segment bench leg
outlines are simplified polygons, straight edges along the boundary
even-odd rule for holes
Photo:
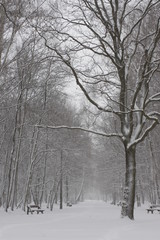
[[[147,213],[151,212],[152,215],[154,211],[152,210],[147,210]]]
[[[43,215],[43,211],[41,210],[36,212],[38,213],[36,214],[42,213]]]

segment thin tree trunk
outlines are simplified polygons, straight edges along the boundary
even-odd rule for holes
[[[69,201],[69,189],[68,176],[66,176],[66,202],[68,205]]]
[[[140,194],[141,194],[142,204],[144,204],[145,200],[144,191],[140,180],[139,180]]]
[[[60,162],[61,160],[60,165],[60,209],[63,209],[63,150],[61,150],[61,155],[60,158],[61,156]]]
[[[10,144],[8,144],[8,145],[5,158],[5,164],[3,174],[2,180],[3,179],[1,191],[2,201],[3,206],[6,208],[6,196],[7,198],[6,193],[7,188],[8,176],[8,170],[9,160],[9,156]]]
[[[149,142],[149,146],[151,159],[151,171],[152,175],[151,173],[152,176],[153,186],[155,198],[154,203],[156,204],[157,201],[159,204],[160,200],[160,189],[158,179],[157,173],[157,169],[156,160],[153,147],[153,144],[151,140],[150,133],[149,135],[149,139],[148,137]]]
[[[60,183],[60,180],[57,184],[57,186],[55,182],[50,192],[49,200],[50,206],[50,210],[52,211],[53,210],[53,206],[57,199],[57,195]]]
[[[46,174],[47,164],[47,157],[48,143],[48,131],[47,129],[47,133],[46,146],[46,151],[44,161],[43,175],[42,186],[40,200],[40,207],[43,201],[43,199],[45,188]]]
[[[26,114],[26,110],[24,105],[24,109],[22,109],[23,87],[21,81],[21,92],[18,103],[19,107],[19,110],[17,116],[17,121],[16,121],[18,125],[17,130],[17,134],[18,142],[16,152],[14,167],[13,175],[12,186],[12,193],[11,206],[11,210],[14,210],[14,205],[16,205],[17,201],[17,189],[18,175],[18,171],[20,156],[21,147],[22,141],[22,137],[25,120]],[[26,90],[25,95],[24,101],[28,100],[27,99],[28,90]]]
[[[15,145],[16,129],[16,122],[15,125],[13,133],[12,142],[12,147],[11,152],[9,158],[9,164],[8,173],[7,186],[6,201],[5,211],[7,212],[8,210],[11,198],[12,186],[12,175],[13,165],[13,161],[15,150]]]
[[[39,131],[39,130],[34,127],[33,136],[33,143],[31,145],[31,149],[30,162],[28,168],[27,178],[25,186],[25,189],[23,203],[23,209],[25,212],[25,207],[27,203],[28,197],[30,186],[32,180],[32,176],[34,165],[35,156],[36,152],[38,139]]]
[[[83,173],[82,180],[79,192],[77,196],[76,197],[75,201],[76,203],[81,200],[80,199],[80,198],[82,194],[83,190],[84,183],[85,177],[85,173],[83,168]]]
[[[6,16],[5,15],[4,10],[1,4],[0,6],[0,24],[1,22],[0,27],[0,69],[1,67],[1,61],[2,63],[1,59],[4,46],[2,45],[4,44],[3,39],[4,32],[5,20]]]
[[[45,188],[46,172],[47,155],[48,145],[48,129],[47,131],[46,135],[47,133],[46,146],[46,152],[44,162],[43,178],[42,185],[41,194],[39,199],[40,205],[41,206],[43,199]],[[49,71],[48,74],[48,75],[46,79],[44,91],[44,100],[43,109],[44,113],[42,114],[44,114],[46,109],[47,103],[47,84],[50,73]],[[41,117],[40,120],[40,124],[42,120],[42,119]]]

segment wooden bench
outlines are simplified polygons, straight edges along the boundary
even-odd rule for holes
[[[41,206],[35,205],[28,205],[27,208],[27,216],[30,212],[32,215],[35,211],[37,214],[42,213],[43,215],[44,211],[44,210],[39,207]]]
[[[67,202],[67,204],[65,204],[69,207],[72,207],[72,203],[71,202]]]
[[[160,205],[153,204],[155,205],[151,205],[147,210],[146,208],[148,214],[150,211],[153,215],[154,211],[158,211],[160,214]]]

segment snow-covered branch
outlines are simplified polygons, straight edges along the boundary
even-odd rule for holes
[[[160,117],[160,112],[154,111],[151,112],[147,115],[150,117],[155,116],[159,117],[158,116]]]
[[[151,96],[146,102],[145,106],[146,106],[150,103],[153,102],[160,101],[160,92],[158,93],[157,93]]]
[[[143,141],[148,135],[150,131],[156,127],[157,124],[158,126],[159,122],[157,118],[155,118],[155,119],[149,127],[145,129],[145,130],[142,135],[138,138],[134,140],[133,140],[129,143],[128,144],[127,148],[129,149],[130,148],[137,145],[139,143]]]
[[[112,133],[108,134],[101,132],[96,131],[89,129],[88,129],[81,127],[72,127],[61,125],[63,126],[55,126],[39,125],[35,125],[35,127],[39,128],[43,128],[57,130],[63,129],[74,130],[78,130],[94,134],[105,137],[117,137],[121,139],[122,139],[122,134],[120,133]]]

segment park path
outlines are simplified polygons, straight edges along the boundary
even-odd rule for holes
[[[152,220],[157,223],[158,218],[160,222],[160,215],[149,215],[145,213],[144,209],[141,209],[138,216],[139,216],[138,221],[131,221],[127,219],[120,219],[120,208],[116,206],[111,205],[101,201],[86,201],[86,202],[69,207],[65,207],[64,210],[54,209],[54,211],[52,212],[46,210],[44,214],[39,214],[27,215],[21,211],[0,214],[0,240],[123,240],[133,239],[140,240],[145,239],[145,240],[149,239],[160,240],[160,234],[157,235],[157,230],[156,233],[149,231],[145,235],[144,229],[149,228]],[[155,233],[154,238],[146,238],[154,235]],[[137,238],[137,236],[141,236],[141,238]]]

